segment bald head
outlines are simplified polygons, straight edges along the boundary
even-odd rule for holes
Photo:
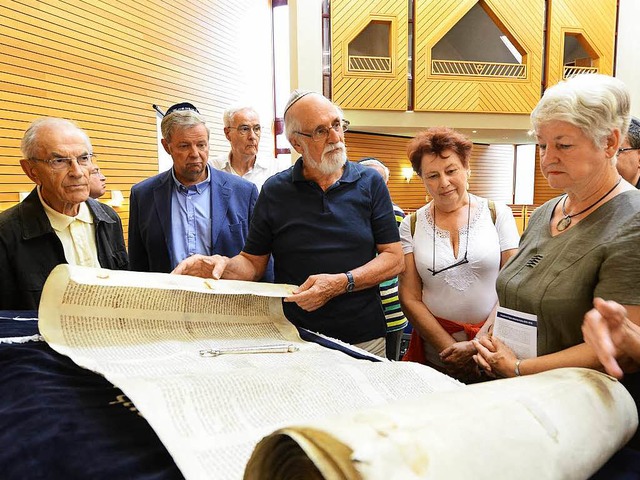
[[[69,132],[80,136],[84,141],[89,152],[91,152],[92,148],[90,140],[88,136],[77,124],[70,120],[52,117],[48,117],[34,120],[25,132],[21,141],[21,152],[24,159],[38,158],[39,155],[43,155],[42,150],[46,150],[46,145],[44,145],[44,138],[51,132]],[[44,155],[49,153],[45,151]]]
[[[329,105],[335,108],[331,102],[322,95],[316,92],[295,90],[291,95],[289,100],[286,105],[284,114],[285,126],[285,134],[290,143],[292,143],[295,133],[303,128],[303,122],[306,117],[313,115],[313,110],[322,105],[326,106]]]

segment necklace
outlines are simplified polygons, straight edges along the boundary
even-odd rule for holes
[[[470,218],[471,200],[469,196],[468,203],[467,234],[465,252],[463,259],[449,266],[436,270],[435,266],[435,262],[436,256],[435,257],[436,229],[436,207],[434,202],[433,209],[433,244],[432,269],[426,269],[434,276],[449,269],[469,263],[467,258],[469,241],[470,231],[469,233],[470,222]]]
[[[595,202],[586,208],[577,213],[570,215],[567,214],[565,210],[565,206],[568,195],[565,195],[561,207],[563,217],[557,222],[556,227],[559,232],[563,231],[571,225],[571,219],[591,209],[603,200],[607,196],[618,186],[622,179],[622,177],[620,177],[614,186],[606,193]]]

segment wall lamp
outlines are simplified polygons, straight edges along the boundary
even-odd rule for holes
[[[111,193],[111,200],[107,202],[110,206],[115,207],[122,207],[122,206],[124,199],[122,191],[118,190],[112,190]]]
[[[410,182],[411,179],[414,173],[412,168],[410,167],[404,167],[401,169],[402,177],[404,178],[406,182]]]

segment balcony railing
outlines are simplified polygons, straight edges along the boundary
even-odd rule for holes
[[[586,67],[568,66],[564,66],[563,78],[566,79],[577,75],[584,74],[591,74],[598,73],[597,67]]]
[[[349,55],[349,71],[356,72],[383,73],[391,73],[391,57],[361,56],[353,56]]]
[[[432,65],[431,74],[436,75],[476,76],[484,77],[503,78],[512,78],[521,79],[526,77],[526,65],[522,64],[466,61],[440,60],[432,60]]]

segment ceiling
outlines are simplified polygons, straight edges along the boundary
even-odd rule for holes
[[[367,110],[352,110],[344,109],[344,115],[350,122],[349,130],[366,133],[412,137],[419,131],[432,126],[448,126],[468,136],[474,143],[487,144],[535,144],[535,138],[529,135],[530,125],[529,115],[519,114],[456,113],[434,112],[391,112]]]
[[[527,129],[514,129],[476,128],[458,128],[454,127],[458,132],[462,133],[471,139],[473,143],[484,144],[531,144],[535,143],[535,137],[530,136]],[[363,126],[359,127],[352,123],[349,130],[367,133],[411,137],[423,128],[409,127],[379,126]]]

